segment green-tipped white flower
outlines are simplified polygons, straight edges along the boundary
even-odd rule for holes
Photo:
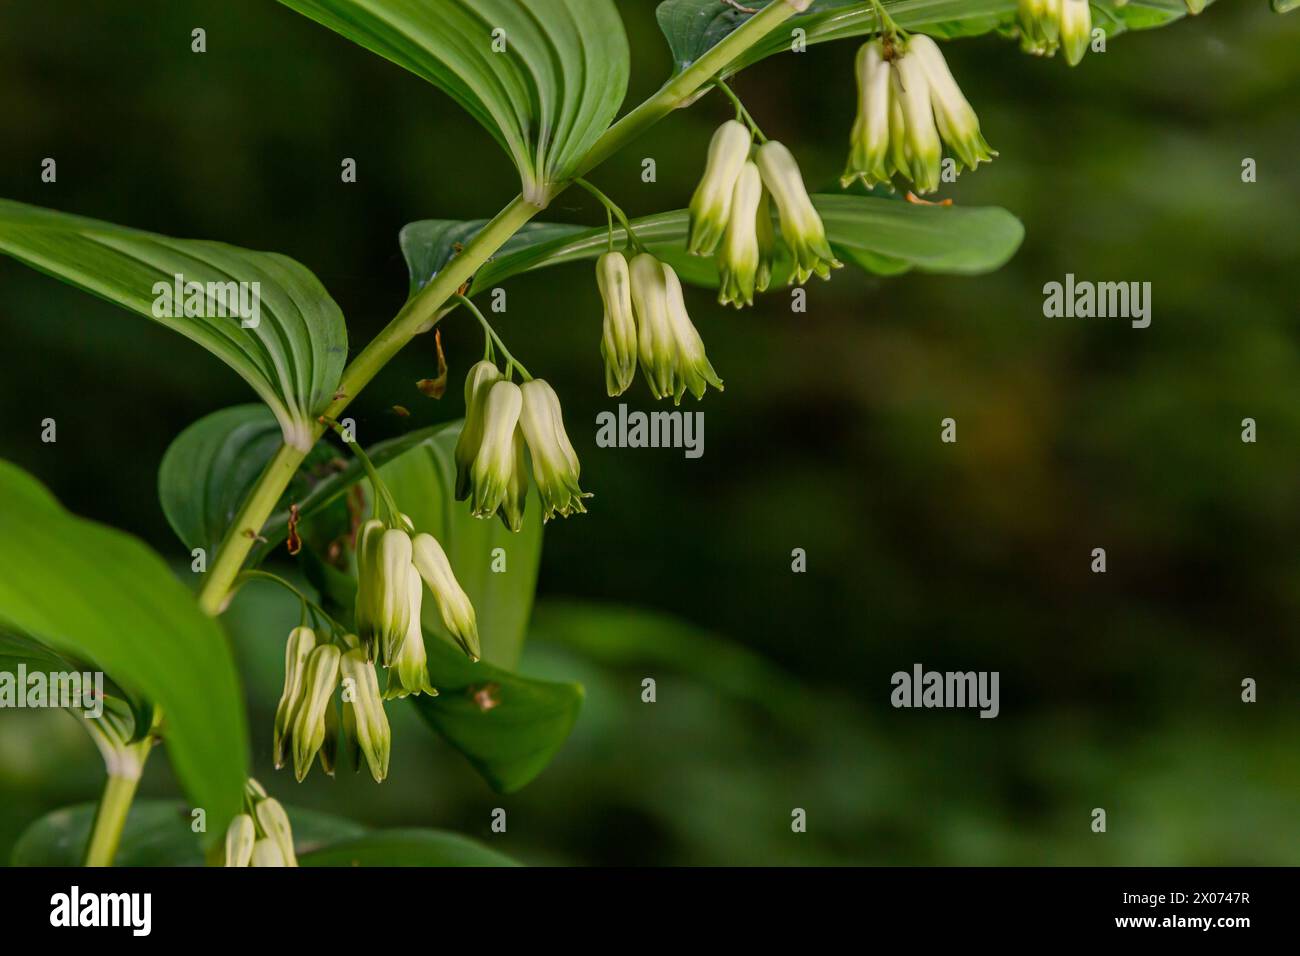
[[[384,711],[374,664],[365,655],[364,649],[356,648],[343,654],[339,664],[345,689],[343,704],[343,728],[345,737],[356,759],[356,767],[360,770],[360,760],[364,759],[374,780],[381,783],[387,776],[391,747],[391,731]]]
[[[787,147],[776,141],[769,141],[758,148],[756,162],[764,184],[777,207],[782,236],[793,257],[793,271],[790,282],[804,283],[814,274],[827,279],[832,269],[842,267],[835,258],[827,240],[824,225],[808,194],[796,161]]]
[[[247,814],[239,814],[232,820],[227,829],[225,837],[225,846],[224,867],[246,867],[250,864],[256,839],[256,828],[252,817]]]
[[[637,334],[631,299],[629,266],[622,252],[607,252],[597,260],[597,281],[604,307],[601,353],[604,360],[608,396],[615,397],[622,394],[630,385],[635,375],[637,360]]]
[[[748,305],[752,305],[762,258],[759,235],[759,215],[763,197],[763,185],[757,165],[746,161],[737,180],[732,201],[732,213],[717,258],[720,280],[719,304],[732,304],[738,309]],[[771,222],[769,213],[766,224],[770,233]]]
[[[723,383],[707,357],[702,339],[689,317],[684,298],[683,288],[674,270],[664,263],[663,268],[666,282],[668,323],[676,353],[676,382],[673,395],[675,404],[679,404],[685,392],[689,390],[697,400],[702,398],[709,384],[719,391],[723,390]]]
[[[257,802],[254,808],[258,824],[265,836],[274,842],[280,851],[285,866],[294,867],[298,866],[289,818],[283,806],[273,798],[267,798]]]
[[[284,867],[288,865],[283,856],[282,852],[277,844],[269,838],[263,838],[256,840],[253,848],[250,863],[251,867]]]
[[[1087,50],[1091,37],[1091,14],[1089,0],[1060,0],[1060,41],[1067,63],[1072,66],[1077,65],[1082,59]]]
[[[472,512],[477,518],[492,518],[506,501],[515,462],[513,438],[522,405],[522,395],[517,384],[503,380],[494,383],[488,393],[485,406],[483,437],[471,471],[473,485]]]
[[[658,400],[672,395],[677,402],[688,388],[699,398],[708,383],[720,389],[723,385],[705,356],[703,344],[687,313],[681,285],[673,269],[646,252],[634,258],[631,264],[632,296],[638,322],[639,356],[642,369],[653,396]]]
[[[359,634],[369,653],[386,665],[390,655],[405,637],[409,624],[408,570],[411,563],[411,541],[406,530],[388,527],[380,521],[373,519],[364,524],[358,536],[357,561],[358,585],[356,604],[356,621]]]
[[[517,533],[521,531],[529,487],[525,439],[517,426],[512,439],[513,462],[504,500],[498,513],[505,526],[512,532]]]
[[[937,129],[943,141],[967,169],[975,169],[980,162],[989,162],[998,154],[991,149],[981,133],[978,117],[962,93],[951,73],[939,46],[928,36],[917,34],[909,40],[908,57],[920,57],[928,79],[931,104]]]
[[[858,89],[858,111],[851,134],[850,153],[845,173],[841,178],[841,186],[846,187],[860,178],[865,185],[888,184],[891,178],[890,155],[891,65],[884,55],[883,43],[878,39],[867,42],[859,49],[855,66]]]
[[[565,517],[586,511],[582,498],[590,496],[583,493],[579,485],[580,463],[565,430],[558,396],[547,382],[541,379],[534,379],[521,385],[522,403],[519,425],[531,455],[533,476],[540,494],[543,520],[548,521],[557,513]]]
[[[316,645],[316,637],[311,628],[299,627],[292,630],[287,641],[285,655],[285,674],[282,694],[275,713],[273,739],[273,764],[277,770],[285,763],[285,743],[289,735],[295,713],[301,699],[307,658]]]
[[[326,709],[333,705],[333,695],[337,684],[340,653],[335,645],[321,645],[312,650],[307,661],[301,702],[295,713],[292,731],[292,741],[295,775],[299,783],[304,779],[324,741],[326,733]]]
[[[1019,0],[1018,17],[1022,50],[1035,55],[1049,56],[1054,54],[1059,44],[1061,0]]]
[[[752,134],[746,126],[734,119],[723,124],[715,133],[710,143],[705,171],[690,203],[689,218],[688,251],[697,255],[712,255],[722,238],[731,214],[731,206],[735,182],[748,158],[752,144]]]
[[[468,499],[471,489],[471,469],[479,450],[483,435],[485,406],[488,391],[502,376],[495,364],[484,359],[474,365],[467,375],[464,390],[466,411],[464,423],[454,453],[456,472],[455,500],[462,501]]]
[[[436,696],[438,692],[430,683],[427,667],[427,657],[420,617],[423,592],[418,571],[412,566],[409,571],[411,582],[409,589],[410,601],[410,624],[407,635],[389,665],[387,686],[383,695],[384,699],[404,698],[411,694]]]
[[[905,138],[905,155],[908,166],[908,176],[919,193],[935,192],[940,184],[942,145],[936,124],[931,100],[929,79],[922,58],[909,50],[893,60],[893,88],[895,97],[900,106]]]
[[[911,179],[911,158],[907,138],[907,128],[900,100],[894,91],[891,68],[891,88],[889,110],[890,147],[888,161],[894,173],[904,178]]]
[[[660,399],[673,393],[676,356],[668,320],[667,289],[664,265],[651,254],[643,253],[633,258],[630,265],[631,294],[637,319],[639,360],[643,374],[654,398]]]
[[[444,550],[433,536],[421,533],[416,535],[413,544],[413,560],[415,568],[433,596],[445,629],[474,662],[480,658],[480,645],[475,611],[472,604],[456,578]]]

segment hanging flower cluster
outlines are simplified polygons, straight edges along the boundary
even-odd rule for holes
[[[465,383],[466,419],[455,449],[457,500],[471,500],[471,511],[477,518],[499,517],[514,532],[521,530],[527,493],[529,464],[541,498],[543,520],[587,512],[582,500],[590,496],[579,487],[580,464],[564,426],[558,396],[546,381],[529,377],[512,359],[504,376],[493,360],[484,359],[471,368]],[[511,381],[511,367],[518,368],[525,379],[520,385]]]
[[[1053,56],[1059,47],[1063,50],[1066,61],[1072,66],[1077,65],[1086,53],[1091,36],[1092,24],[1089,0],[1019,0],[1018,17],[1022,50],[1035,55]]]
[[[960,168],[972,169],[996,156],[982,135],[979,120],[955,81],[937,44],[927,36],[916,34],[904,39],[889,36],[864,43],[857,55],[858,111],[851,135],[849,160],[840,184],[846,187],[858,179],[868,186],[879,184],[891,185],[895,175],[910,182],[918,193],[934,192],[939,186],[945,145]]]
[[[250,779],[245,787],[243,812],[235,816],[227,828],[225,839],[224,865],[229,867],[298,867],[289,818],[283,806],[268,794],[256,780]]]

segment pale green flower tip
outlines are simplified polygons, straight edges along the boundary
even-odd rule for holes
[[[275,842],[280,851],[286,866],[294,867],[298,866],[289,817],[282,804],[273,798],[268,797],[257,802],[254,807],[257,822],[268,838]]]

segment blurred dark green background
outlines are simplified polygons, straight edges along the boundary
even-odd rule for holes
[[[500,329],[516,355],[557,386],[593,501],[590,516],[549,525],[527,672],[583,681],[589,698],[574,735],[555,763],[524,792],[501,798],[401,707],[390,782],[314,777],[301,788],[266,766],[283,639],[294,612],[253,588],[232,614],[248,684],[259,777],[282,799],[385,824],[452,827],[533,863],[1295,863],[1300,856],[1300,678],[1300,349],[1300,178],[1300,15],[1276,17],[1263,0],[1229,0],[1171,28],[1121,37],[1073,71],[993,36],[946,45],[951,64],[1001,158],[950,190],[958,204],[1000,204],[1024,219],[1028,238],[1015,260],[994,276],[875,279],[847,271],[810,289],[808,314],[792,315],[783,292],[738,316],[691,292],[692,312],[728,389],[705,400],[706,454],[595,448],[595,414],[609,408],[598,351],[600,307],[588,265],[516,279]],[[316,272],[348,315],[354,352],[402,306],[407,283],[396,234],[411,219],[487,217],[517,192],[515,173],[488,136],[435,89],[273,2],[46,0],[0,10],[0,195],[147,229],[288,253]],[[155,501],[156,467],[171,438],[204,413],[251,398],[234,374],[180,337],[4,259],[0,261],[0,454],[34,472],[73,510],[136,533],[179,561],[185,556]],[[794,145],[811,183],[828,187],[842,168],[853,111],[852,41],[763,62],[734,83],[768,133]],[[40,813],[97,795],[102,765],[80,728],[62,714],[0,714],[0,856]],[[724,104],[708,99],[667,121],[592,177],[636,215],[685,206]],[[411,346],[352,407],[365,442],[461,415],[458,385],[439,403],[413,387],[434,368],[428,339]],[[1001,671],[1001,715],[891,709],[889,676],[913,665]],[[1151,281],[1155,311],[1149,330],[1118,320],[1043,318],[1041,286],[1069,271],[1083,279]],[[649,2],[622,2],[634,51],[632,98],[654,91],[670,66]],[[442,330],[455,383],[479,353],[480,332],[458,314]],[[601,211],[577,193],[560,197],[547,218],[598,223]],[[149,765],[145,795],[177,792],[161,756]],[[958,419],[959,443],[940,444],[939,420]],[[1109,573],[1089,573],[1091,548],[1107,548]],[[1109,833],[1089,832],[1091,808],[1108,809]],[[509,833],[491,835],[489,813],[507,807]],[[342,158],[358,160],[359,183],[340,184]],[[45,156],[58,159],[58,184],[38,181]],[[658,703],[639,702],[644,676],[658,679]],[[1259,681],[1259,703],[1240,702],[1243,677]],[[207,54],[190,53],[191,28],[207,29]],[[58,420],[58,444],[39,442],[44,417]],[[1258,420],[1258,444],[1240,442],[1242,418]],[[793,547],[807,549],[808,573],[790,573]],[[658,160],[658,183],[639,181],[645,156]],[[808,833],[790,833],[794,807],[807,809]],[[1241,183],[1242,158],[1258,161],[1258,183]],[[619,605],[660,614],[630,626]],[[651,407],[640,381],[626,400]]]

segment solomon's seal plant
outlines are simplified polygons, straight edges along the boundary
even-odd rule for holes
[[[1093,35],[1171,24],[1185,13],[1178,0],[987,0],[943,3],[770,0],[751,10],[722,0],[666,0],[656,9],[675,67],[658,92],[619,114],[628,87],[630,47],[613,0],[280,0],[288,7],[438,86],[480,124],[515,163],[520,191],[485,221],[413,221],[399,238],[411,275],[410,297],[389,325],[350,359],[345,317],[318,279],[293,259],[215,242],[184,240],[0,199],[0,252],[185,335],[241,375],[261,403],[216,411],[181,433],[163,460],[159,485],[163,508],[194,563],[197,594],[177,580],[167,562],[131,537],[69,515],[34,478],[0,462],[0,630],[11,660],[93,662],[113,679],[103,722],[91,728],[109,770],[102,800],[86,827],[85,862],[108,865],[117,853],[143,762],[161,740],[192,807],[204,811],[203,851],[210,864],[292,867],[297,859],[289,810],[253,780],[241,685],[219,621],[242,587],[272,584],[301,606],[301,620],[285,639],[282,693],[270,724],[255,729],[275,765],[302,781],[314,766],[364,768],[379,783],[392,771],[389,707],[410,706],[500,792],[526,786],[564,742],[580,708],[581,688],[515,674],[532,595],[544,521],[587,513],[591,497],[563,417],[561,390],[529,373],[473,299],[523,272],[593,259],[603,310],[599,347],[610,397],[632,388],[638,364],[652,398],[680,400],[724,387],[704,345],[717,311],[688,304],[686,286],[712,288],[722,306],[749,307],[764,290],[860,270],[894,277],[911,269],[966,274],[996,270],[1018,247],[1024,230],[1008,211],[904,201],[895,184],[929,195],[945,187],[945,161],[969,171],[995,156],[936,39],[992,32],[1018,36],[1023,49],[1079,62]],[[735,88],[743,70],[767,57],[838,39],[860,43],[855,69],[858,94],[840,190],[793,145],[769,140]],[[464,420],[376,444],[359,442],[343,412],[412,338],[460,315],[483,328],[483,355],[449,357],[464,368]],[[687,107],[708,112],[717,130],[696,156],[671,157],[701,178],[686,207],[634,220],[587,177],[651,128]],[[205,290],[230,282],[259,284],[261,312],[255,325],[210,307]],[[592,196],[605,214],[592,225],[535,221],[572,185]],[[194,310],[154,310],[154,289],[195,288]],[[365,838],[349,843],[349,859],[389,863]],[[498,576],[486,570],[508,544],[514,571]],[[595,316],[586,330],[555,329],[595,344]],[[287,577],[266,568],[274,558],[296,566]]]

